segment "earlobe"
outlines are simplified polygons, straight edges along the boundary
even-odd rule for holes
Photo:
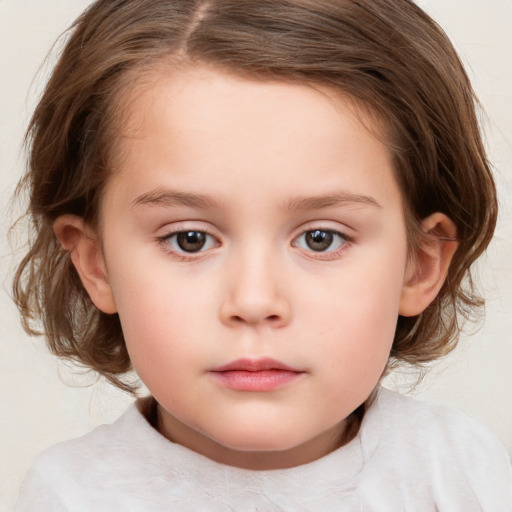
[[[399,314],[403,316],[416,316],[423,312],[438,294],[446,278],[451,261],[458,246],[456,239],[457,231],[456,227],[452,220],[444,214],[437,212],[424,219],[421,224],[425,234],[424,240],[409,264],[405,278],[400,301]]]
[[[71,214],[67,214],[57,218],[54,223],[53,228],[56,235],[63,248],[68,251],[82,283],[94,304],[102,311],[109,314],[116,313],[117,309],[111,287],[108,278],[105,264],[98,237],[82,218]]]

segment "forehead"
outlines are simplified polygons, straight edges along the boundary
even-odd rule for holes
[[[257,185],[259,175],[264,185],[270,173],[275,186],[303,196],[307,187],[311,194],[324,193],[330,188],[339,186],[339,176],[343,175],[345,188],[358,188],[358,179],[365,175],[384,194],[397,185],[390,173],[393,167],[392,155],[383,142],[375,118],[352,101],[326,88],[274,81],[255,81],[203,67],[189,67],[175,70],[160,69],[147,75],[126,89],[119,104],[121,112],[116,131],[117,137],[113,183],[120,181],[120,175],[125,175],[124,185],[131,181],[138,188],[160,169],[160,179],[167,170],[168,185],[200,189],[208,186],[220,193],[229,184],[242,190],[251,176],[252,186]],[[289,181],[294,172],[302,179],[296,183]]]

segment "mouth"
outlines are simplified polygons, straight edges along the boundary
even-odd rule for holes
[[[268,358],[261,359],[241,359],[233,361],[227,364],[213,369],[210,372],[215,379],[223,386],[233,390],[258,392],[273,391],[283,387],[295,380],[305,373],[301,370],[289,366],[279,361]]]

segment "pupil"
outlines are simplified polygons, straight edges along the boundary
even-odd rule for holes
[[[206,242],[206,234],[198,231],[189,231],[177,234],[177,242],[179,246],[183,251],[190,252],[196,252],[203,248]]]
[[[324,251],[329,248],[333,241],[333,233],[328,231],[315,230],[313,231],[309,231],[306,235],[306,242],[309,248],[315,251]]]

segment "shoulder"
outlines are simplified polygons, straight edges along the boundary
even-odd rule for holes
[[[148,458],[148,452],[159,451],[154,445],[158,443],[160,435],[150,426],[134,404],[117,420],[109,425],[102,425],[82,437],[60,443],[51,447],[38,456],[28,473],[20,491],[16,510],[20,512],[34,510],[33,503],[37,503],[37,510],[45,511],[72,510],[77,512],[91,509],[91,500],[111,500],[110,484],[114,481],[122,482],[128,489],[137,477],[136,461]],[[94,498],[90,493],[94,488]],[[52,505],[45,508],[46,502]]]
[[[462,447],[461,454],[475,455],[479,453],[498,453],[508,459],[504,445],[492,431],[481,422],[468,416],[456,408],[444,405],[427,402],[380,388],[375,404],[378,416],[387,424],[386,430],[398,432],[402,438],[407,439],[411,438],[426,447],[455,451]]]
[[[102,461],[128,456],[130,452],[127,448],[127,443],[135,432],[139,433],[144,431],[143,418],[138,411],[135,405],[132,405],[121,417],[111,424],[100,425],[84,436],[59,443],[51,447],[38,456],[34,464],[34,468],[55,471],[64,471],[73,473],[75,469],[83,471],[84,468],[99,466]]]
[[[391,454],[405,472],[414,469],[423,473],[423,480],[428,482],[439,510],[462,510],[463,504],[469,504],[467,510],[473,510],[470,504],[480,503],[483,510],[502,510],[508,512],[512,509],[512,470],[509,456],[503,444],[487,426],[454,408],[443,405],[428,403],[381,388],[374,404],[374,422],[378,421],[382,426],[382,442],[378,445],[384,447],[384,453]]]

